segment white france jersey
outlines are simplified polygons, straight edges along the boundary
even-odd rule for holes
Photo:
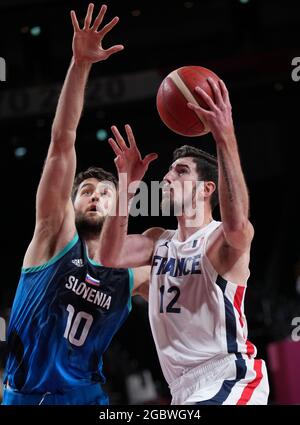
[[[165,378],[169,384],[190,370],[218,356],[223,356],[229,353],[238,353],[247,354],[249,358],[256,357],[256,347],[247,340],[247,325],[244,313],[244,303],[245,287],[226,280],[217,274],[206,255],[206,247],[208,238],[222,223],[217,221],[213,221],[205,227],[198,230],[183,242],[177,240],[177,231],[171,230],[166,230],[155,244],[152,265],[149,295],[149,315],[151,327],[160,362]]]

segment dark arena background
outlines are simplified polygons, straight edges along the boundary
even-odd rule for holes
[[[171,71],[184,65],[199,65],[211,69],[224,80],[229,90],[242,164],[250,194],[251,220],[255,228],[245,309],[248,320],[249,338],[258,348],[258,356],[266,359],[271,387],[269,404],[300,404],[300,313],[299,138],[300,60],[300,1],[243,0],[145,1],[108,1],[107,21],[118,14],[121,23],[105,38],[104,47],[122,43],[126,49],[104,62],[94,65],[87,87],[84,111],[78,130],[76,146],[79,171],[93,164],[115,172],[113,153],[107,141],[112,123],[122,127],[126,122],[132,125],[142,153],[157,152],[160,156],[149,168],[145,181],[161,180],[170,163],[173,150],[186,143],[215,154],[215,142],[210,134],[196,138],[185,138],[170,131],[161,121],[156,109],[156,93],[162,79]],[[56,0],[0,0],[0,53],[2,70],[0,83],[1,167],[2,171],[1,198],[2,235],[0,301],[0,333],[1,376],[5,362],[6,350],[5,333],[25,251],[32,237],[35,215],[35,195],[50,140],[51,126],[59,93],[71,58],[72,28],[69,11],[74,8],[79,18],[84,18],[88,2]],[[134,297],[132,313],[114,338],[104,358],[104,370],[107,377],[106,389],[113,404],[170,404],[170,393],[161,372],[148,321],[147,303],[141,297]],[[130,218],[130,233],[139,233],[152,226],[174,227],[177,222],[165,217],[138,216]],[[94,3],[97,10],[101,3]]]

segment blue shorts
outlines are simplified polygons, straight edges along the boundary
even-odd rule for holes
[[[109,401],[108,397],[101,387],[99,383],[95,383],[89,385],[77,387],[78,388],[59,394],[60,393],[53,394],[47,392],[43,394],[26,394],[13,389],[7,386],[4,387],[2,405],[108,405]]]

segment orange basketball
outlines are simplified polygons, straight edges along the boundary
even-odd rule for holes
[[[195,112],[187,107],[187,102],[197,103],[203,108],[208,109],[207,105],[195,91],[195,86],[200,86],[210,96],[214,99],[211,87],[207,80],[208,76],[214,79],[218,83],[219,78],[215,73],[208,69],[200,66],[186,66],[177,69],[168,74],[161,84],[158,91],[156,102],[158,112],[160,117],[167,127],[176,133],[185,136],[192,137],[204,135],[210,131],[206,123],[202,122]]]

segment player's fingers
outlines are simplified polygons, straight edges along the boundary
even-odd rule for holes
[[[102,38],[118,23],[119,19],[120,18],[116,16],[98,32],[101,36]]]
[[[116,166],[118,171],[120,171],[122,166],[122,159],[120,155],[118,155],[114,160]]]
[[[130,147],[133,148],[137,147],[134,135],[130,125],[128,124],[125,125],[125,130],[127,135]]]
[[[113,150],[116,155],[117,156],[122,154],[122,152],[118,145],[117,144],[114,139],[110,138],[109,137],[108,141]]]
[[[105,51],[107,55],[107,57],[108,57],[113,54],[123,50],[124,48],[124,46],[122,45],[116,45],[106,50]]]
[[[117,127],[116,126],[112,126],[111,129],[115,137],[115,139],[118,145],[122,152],[128,149],[125,141],[121,135]]]
[[[220,107],[222,106],[224,102],[222,97],[222,93],[220,89],[219,85],[217,85],[215,81],[210,77],[209,76],[207,80],[213,92],[216,105]]]
[[[216,105],[213,100],[201,87],[197,86],[196,86],[195,90],[197,94],[198,94],[211,110],[214,110],[216,107]]]
[[[150,163],[158,158],[158,155],[155,153],[150,153],[152,154],[147,154],[143,160],[143,164],[148,168],[148,167]]]
[[[94,4],[92,3],[91,2],[88,6],[87,12],[84,23],[84,28],[82,29],[86,30],[89,29],[92,18],[92,16],[94,8]]]
[[[96,18],[95,19],[93,26],[92,24],[92,29],[93,31],[97,31],[102,22],[107,9],[107,6],[104,4],[103,4]]]
[[[219,85],[222,95],[223,101],[227,104],[229,103],[230,105],[229,93],[227,88],[224,82],[222,81],[224,80],[219,80]]]
[[[190,109],[194,111],[199,118],[205,123],[206,123],[207,116],[208,118],[212,113],[212,112],[192,103],[188,102],[187,105]]]
[[[73,10],[72,9],[70,13],[73,26],[74,31],[76,32],[80,31],[80,29],[76,15],[75,11]]]

